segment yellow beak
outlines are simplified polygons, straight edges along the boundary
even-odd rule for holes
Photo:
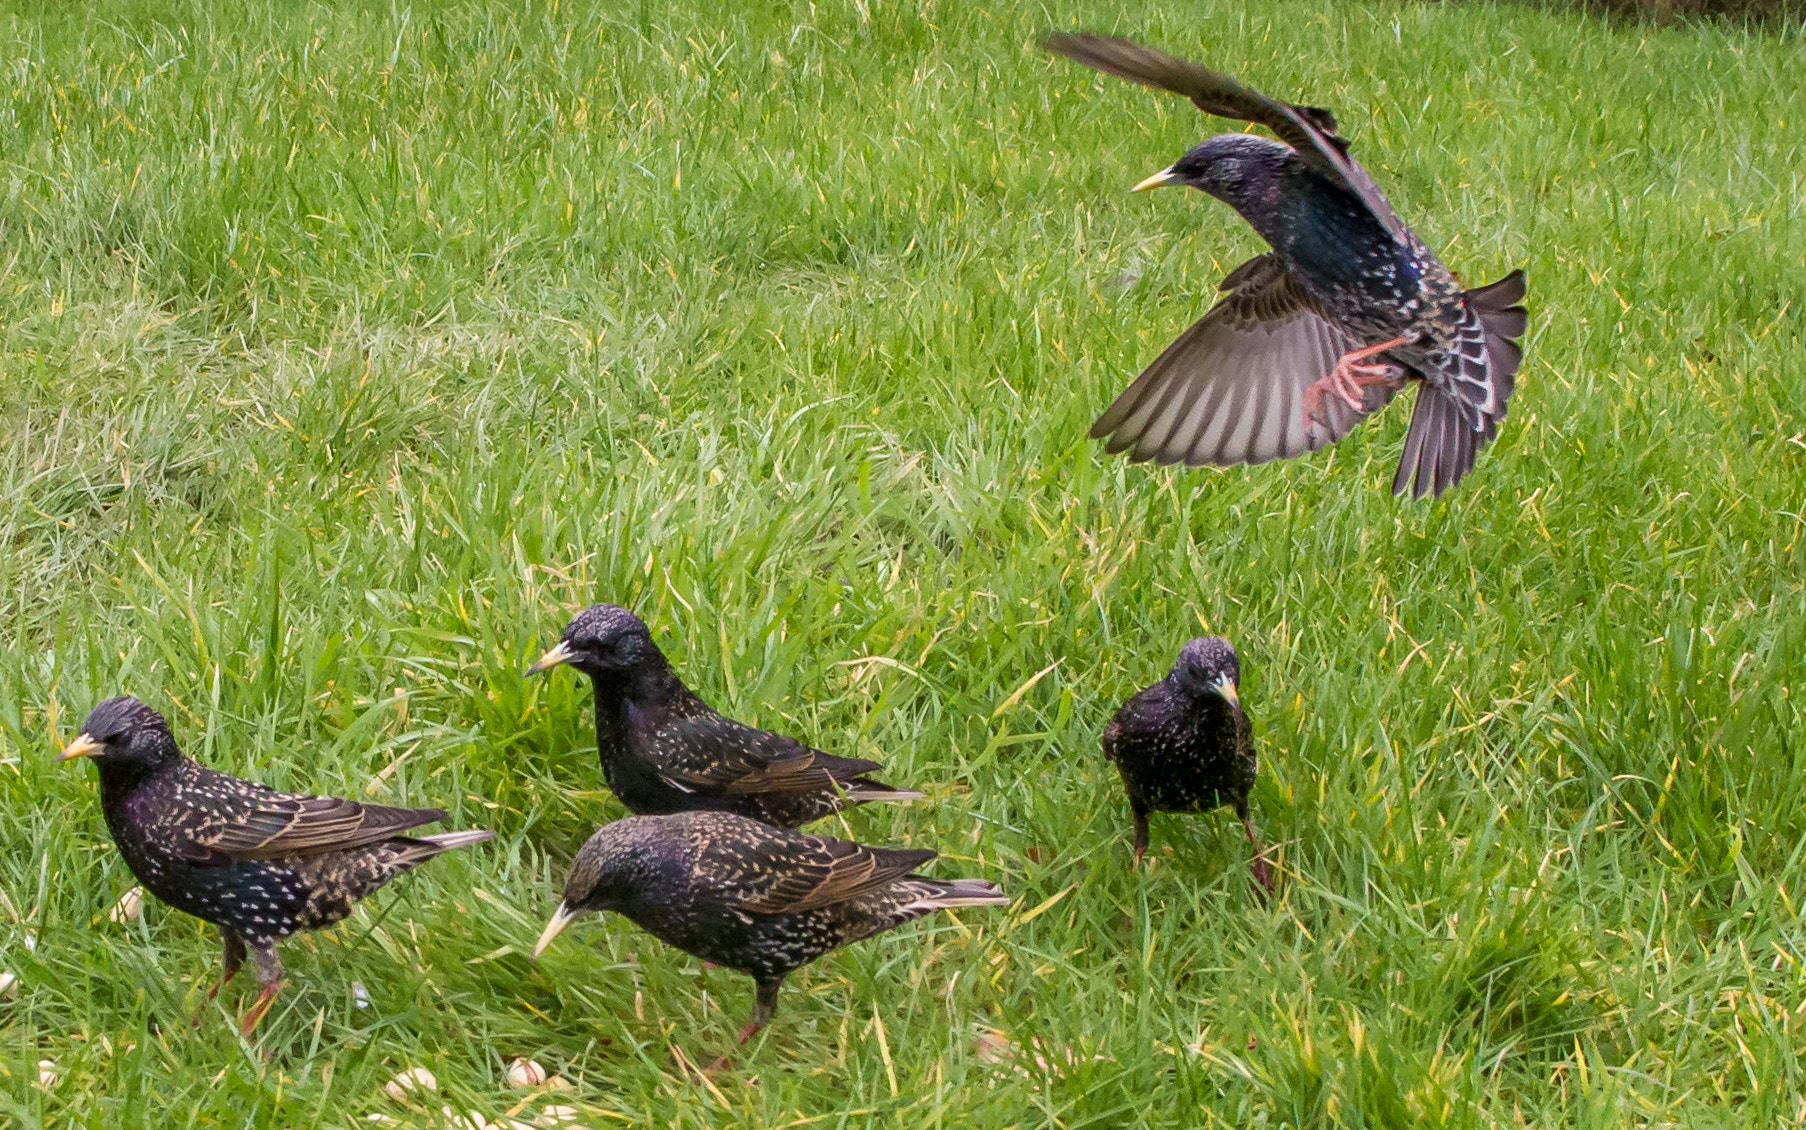
[[[562,902],[540,936],[532,953],[532,959],[536,960],[558,935],[578,916],[578,912],[572,911]]]
[[[548,651],[525,671],[524,676],[530,676],[545,671],[568,662],[573,656],[573,651],[562,641]]]
[[[1132,192],[1142,192],[1169,185],[1179,182],[1180,178],[1169,168],[1144,179],[1133,187]]]
[[[87,732],[82,732],[64,748],[57,760],[63,762],[77,758],[91,757],[104,751],[105,744],[94,740]]]
[[[1237,686],[1228,676],[1224,675],[1220,677],[1215,685],[1220,695],[1233,706],[1239,707],[1239,698]]]

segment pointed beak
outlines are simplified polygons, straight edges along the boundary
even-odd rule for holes
[[[561,641],[547,652],[524,672],[524,676],[531,676],[569,662],[574,654],[572,650],[565,642]]]
[[[1180,177],[1168,168],[1149,177],[1136,184],[1131,192],[1142,192],[1180,182]]]
[[[535,961],[558,935],[578,916],[578,912],[570,910],[562,901],[559,907],[541,934],[531,956]]]
[[[62,763],[72,759],[90,757],[102,752],[105,748],[104,744],[95,740],[87,732],[82,732],[63,749],[57,760]]]
[[[1226,675],[1221,675],[1215,683],[1216,691],[1232,705],[1239,708],[1239,699],[1238,690],[1235,682]]]

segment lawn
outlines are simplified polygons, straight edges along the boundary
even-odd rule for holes
[[[18,1126],[447,1126],[447,1110],[530,1121],[558,1103],[588,1126],[1786,1126],[1806,1116],[1806,517],[1806,102],[1799,36],[1605,23],[1515,5],[1243,0],[1095,8],[824,0],[735,13],[660,0],[356,5],[266,0],[21,0],[0,25],[0,964],[17,982],[0,1004],[0,1123]],[[1127,193],[1201,135],[1191,107],[1041,54],[1047,27],[1113,29],[1218,65],[1280,96],[1331,107],[1404,218],[1470,283],[1526,268],[1533,321],[1510,418],[1467,482],[1433,505],[1386,492],[1409,415],[1403,402],[1324,453],[1229,472],[1126,466],[1084,436],[1091,420],[1259,242],[1227,209],[1194,192]],[[995,878],[1015,905],[940,915],[834,955],[790,979],[775,1023],[712,1078],[692,1069],[728,1049],[753,1000],[750,980],[667,949],[617,917],[578,925],[536,965],[526,959],[577,846],[622,809],[600,782],[586,683],[520,675],[576,608],[603,598],[638,609],[686,679],[724,711],[884,765],[928,801],[861,809],[818,829],[943,853],[932,873]],[[289,987],[251,1044],[232,1025],[256,987],[239,982],[188,1028],[220,957],[214,929],[154,903],[125,923],[108,912],[133,883],[101,824],[91,769],[52,761],[96,700],[128,690],[165,712],[191,756],[277,786],[453,810],[447,824],[501,833],[393,883],[338,929],[288,942]],[[1263,764],[1252,807],[1285,877],[1276,903],[1256,898],[1233,816],[1156,817],[1151,871],[1131,870],[1127,803],[1097,740],[1117,704],[1205,631],[1235,640]],[[512,1058],[531,1056],[572,1086],[543,1094],[507,1086]],[[404,1106],[382,1084],[413,1065],[435,1072],[440,1093]]]

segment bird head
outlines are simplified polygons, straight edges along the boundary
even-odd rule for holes
[[[1171,185],[1184,185],[1201,190],[1234,206],[1247,199],[1255,186],[1270,177],[1284,158],[1293,152],[1290,148],[1278,142],[1250,134],[1224,134],[1211,137],[1191,149],[1168,168],[1139,182],[1132,190],[1138,192]]]
[[[614,604],[595,604],[581,611],[568,624],[559,642],[525,671],[528,676],[567,664],[593,677],[610,672],[630,670],[660,655],[645,623],[631,611]]]
[[[112,766],[149,768],[180,755],[165,719],[155,710],[131,696],[119,696],[104,701],[93,708],[77,737],[65,746],[58,759],[64,761],[79,758],[91,759],[104,768]]]
[[[584,914],[629,910],[657,884],[662,861],[657,849],[663,817],[629,817],[601,827],[578,852],[568,874],[561,903],[538,940],[532,955],[536,960],[560,932]]]
[[[1239,661],[1233,646],[1223,637],[1199,637],[1188,642],[1183,648],[1172,670],[1171,677],[1181,690],[1194,698],[1208,694],[1218,695],[1232,706],[1239,707]]]

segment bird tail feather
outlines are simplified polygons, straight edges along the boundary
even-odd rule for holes
[[[1008,905],[1012,900],[993,882],[980,879],[957,879],[953,880],[918,880],[926,888],[911,904],[911,908],[931,910],[990,905]]]
[[[877,781],[856,780],[847,783],[845,787],[848,798],[855,803],[880,802],[901,802],[925,799],[926,793],[913,789],[893,787]]]
[[[1392,488],[1396,496],[1410,488],[1415,499],[1432,493],[1438,496],[1468,473],[1479,450],[1494,438],[1513,390],[1523,353],[1515,341],[1527,330],[1527,312],[1520,303],[1526,292],[1524,273],[1520,269],[1491,284],[1466,291],[1463,299],[1478,318],[1484,331],[1488,379],[1493,385],[1496,410],[1472,423],[1462,402],[1426,381],[1422,382]]]
[[[497,835],[494,831],[481,829],[471,829],[417,837],[422,843],[432,845],[438,852],[442,852],[491,840]]]

